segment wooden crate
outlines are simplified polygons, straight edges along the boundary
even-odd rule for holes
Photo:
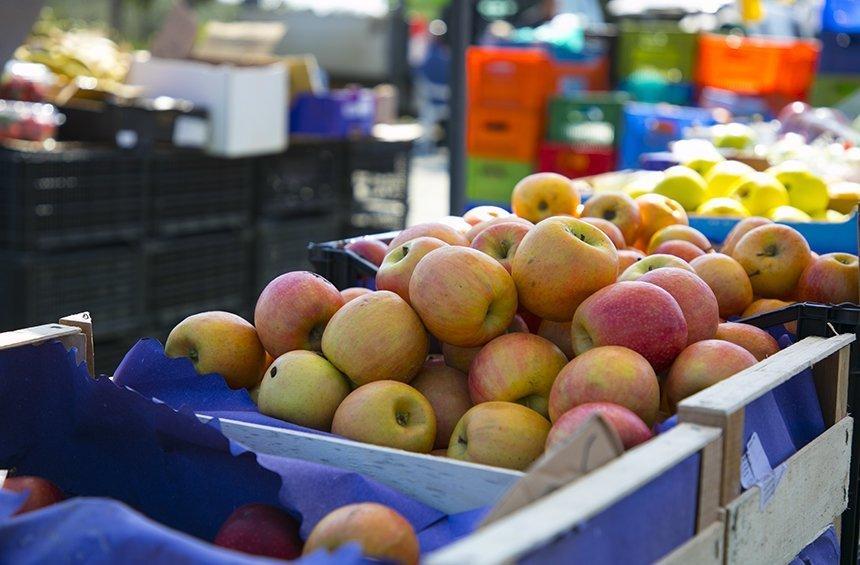
[[[839,526],[839,517],[847,507],[853,424],[853,419],[847,415],[847,400],[850,345],[855,339],[855,335],[845,334],[828,338],[808,337],[753,366],[679,403],[679,421],[721,428],[724,454],[719,487],[720,505],[725,508],[726,524],[725,540],[726,564],[787,563],[831,524]],[[757,485],[741,493],[741,462],[746,411],[751,403],[811,367],[826,431],[784,461],[785,473],[766,505],[761,505],[762,491]]]

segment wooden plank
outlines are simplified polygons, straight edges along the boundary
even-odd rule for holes
[[[680,424],[671,430],[631,450],[599,469],[497,522],[493,523],[465,538],[428,555],[424,562],[429,565],[494,564],[513,561],[525,554],[550,542],[582,522],[606,509],[693,454],[700,451],[720,436],[718,429],[686,424]]]
[[[496,503],[524,474],[520,472],[366,444],[344,439],[288,430],[236,421],[221,419],[220,423],[223,434],[259,453],[295,458],[329,465],[361,473],[446,513],[456,513]],[[209,417],[198,415],[200,421],[209,421]]]
[[[847,415],[847,397],[850,351],[850,347],[846,346],[837,352],[822,360],[813,367],[813,377],[824,420],[825,426],[830,427]]]
[[[716,438],[703,449],[701,457],[699,485],[705,485],[707,488],[699,488],[697,523],[697,532],[701,532],[720,519],[720,492],[719,488],[713,488],[720,484],[722,477],[722,443],[721,438]]]
[[[722,565],[724,556],[724,548],[725,525],[722,518],[706,528],[685,544],[656,563],[660,565]]]
[[[688,423],[719,428],[722,432],[721,477],[719,484],[719,497],[720,505],[724,505],[737,497],[741,493],[740,478],[741,459],[743,451],[744,409],[728,414],[703,410],[697,407],[679,406],[678,421]]]
[[[64,317],[59,320],[60,325],[73,326],[79,328],[84,335],[83,343],[85,348],[83,352],[87,365],[90,376],[95,377],[94,354],[93,334],[92,319],[88,311]]]
[[[27,345],[37,344],[54,339],[59,339],[64,337],[81,333],[80,328],[58,324],[46,324],[29,328],[0,333],[0,350],[10,349]]]
[[[8,472],[8,470],[4,469],[0,469],[0,488],[3,488],[2,487],[5,482]]]
[[[679,413],[685,408],[729,414],[735,412],[784,382],[853,342],[856,337],[852,334],[845,334],[829,338],[808,337],[743,371],[729,378],[719,382],[679,403]]]
[[[741,565],[753,563],[788,563],[802,549],[817,537],[847,506],[853,418],[846,417],[803,448],[786,462],[785,474],[764,509],[760,508],[760,487],[752,487],[726,506],[726,563]]]

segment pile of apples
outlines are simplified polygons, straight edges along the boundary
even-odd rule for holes
[[[712,156],[692,160],[665,170],[640,176],[623,189],[634,197],[650,192],[668,197],[679,203],[686,211],[705,216],[732,217],[738,218],[760,216],[776,221],[791,222],[809,222],[813,221],[844,222],[852,206],[844,207],[846,191],[856,190],[857,184],[840,182],[828,183],[801,161],[787,161],[759,173],[741,161],[726,160],[715,151]]]
[[[564,441],[591,413],[602,413],[628,448],[652,437],[653,426],[673,413],[679,401],[752,365],[778,350],[777,342],[764,330],[725,320],[776,309],[797,300],[835,303],[858,300],[858,257],[840,252],[817,257],[797,230],[758,216],[739,221],[718,253],[704,235],[689,226],[683,205],[655,191],[633,198],[622,191],[597,193],[582,205],[576,183],[551,172],[525,177],[512,192],[512,213],[496,207],[477,207],[464,215],[408,227],[387,243],[371,237],[351,241],[346,248],[378,265],[375,291],[364,288],[337,289],[321,276],[305,271],[282,274],[263,289],[256,306],[253,325],[232,314],[212,312],[189,317],[171,332],[165,348],[167,355],[190,357],[200,373],[220,372],[231,386],[250,388],[262,414],[367,443],[507,468],[525,469],[549,447]]]

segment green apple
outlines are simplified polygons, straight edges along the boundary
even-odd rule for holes
[[[742,204],[736,200],[726,197],[712,198],[704,202],[696,211],[697,214],[705,216],[728,217],[749,217],[750,214]]]
[[[778,206],[768,211],[766,217],[776,222],[804,223],[809,222],[813,219],[803,211],[793,206]]]
[[[717,154],[711,156],[693,159],[681,164],[695,171],[699,174],[703,176],[712,169],[714,165],[725,160],[721,155]]]
[[[719,124],[712,127],[713,139],[714,145],[719,148],[745,149],[754,145],[756,136],[755,132],[748,126],[738,123],[731,123],[727,124]]]
[[[653,187],[653,192],[670,198],[678,202],[688,211],[694,210],[704,202],[707,189],[707,185],[699,173],[688,167],[680,165],[668,168],[664,173],[664,177]]]
[[[775,178],[768,173],[756,172],[751,175],[743,182],[736,186],[732,192],[731,197],[739,201],[748,211],[752,215],[764,215],[770,210],[777,207],[789,205],[789,198],[785,187]]]
[[[664,173],[654,171],[636,175],[630,182],[623,186],[622,190],[629,196],[634,199],[641,195],[652,192],[657,183],[662,179]]]
[[[845,222],[848,218],[848,216],[837,211],[828,209],[829,210],[821,210],[811,215],[812,219],[815,221],[837,223]]]
[[[707,184],[707,198],[725,197],[729,195],[734,187],[756,171],[747,164],[737,161],[730,160],[717,163],[703,176]]]
[[[787,190],[791,206],[809,214],[813,214],[826,209],[830,201],[827,185],[821,177],[810,171],[806,165],[795,161],[796,162],[787,162],[771,168],[766,171],[774,176]]]

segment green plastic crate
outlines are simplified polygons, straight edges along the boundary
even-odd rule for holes
[[[467,198],[470,200],[486,202],[499,202],[509,206],[512,191],[517,182],[534,171],[533,163],[527,162],[469,157],[467,161]]]
[[[683,31],[675,24],[655,22],[638,22],[626,21],[621,23],[617,52],[618,62],[616,67],[618,80],[622,81],[637,70],[651,69],[665,73],[667,79],[673,83],[693,83],[698,41],[697,34]]]
[[[583,93],[576,96],[552,99],[549,104],[549,117],[548,140],[555,142],[604,146],[612,146],[619,137],[623,104],[631,98],[626,92],[596,92],[594,93]]]
[[[860,74],[856,75],[828,74],[820,74],[816,76],[810,95],[810,103],[814,106],[836,106],[838,105],[860,88]]]

